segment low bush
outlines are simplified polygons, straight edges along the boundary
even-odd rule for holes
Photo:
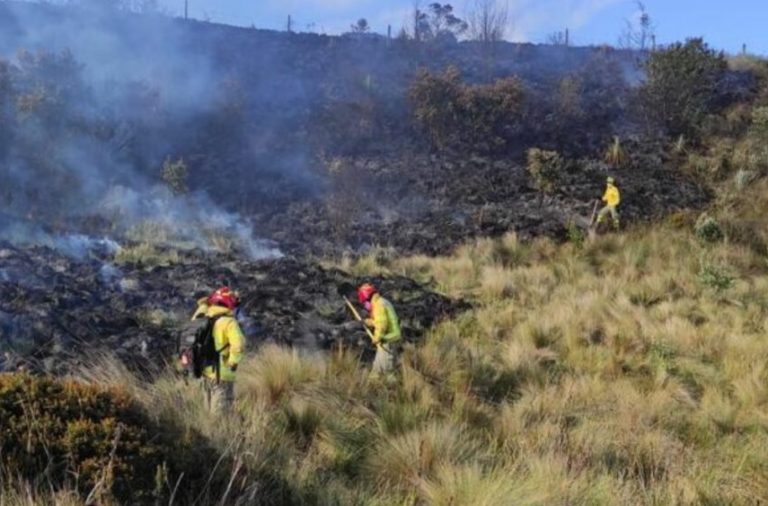
[[[442,74],[434,74],[428,71],[422,71],[410,87],[409,96],[414,112],[415,118],[432,144],[439,149],[461,147],[480,152],[494,152],[503,150],[516,134],[522,117],[524,96],[523,86],[520,80],[513,77],[502,79],[487,85],[467,85],[462,83],[459,71],[454,67],[450,67]]]
[[[563,159],[557,152],[544,150],[536,148],[532,148],[528,150],[527,157],[528,162],[527,167],[528,172],[531,177],[534,186],[540,193],[542,197],[546,194],[550,194],[554,192],[556,188],[565,164]]]
[[[694,227],[696,236],[702,241],[712,243],[722,240],[724,236],[723,232],[718,222],[712,217],[705,214],[702,214],[697,221]]]
[[[182,158],[174,162],[173,163],[169,157],[163,163],[161,176],[164,182],[175,195],[181,195],[189,192],[188,181],[188,169],[186,164]]]
[[[719,266],[706,263],[702,266],[699,276],[699,281],[706,286],[714,289],[719,292],[729,289],[733,286],[735,279],[726,269],[721,266]]]
[[[3,422],[0,431],[0,460],[3,470],[34,484],[49,484],[58,489],[73,488],[99,502],[115,499],[126,504],[148,504],[168,500],[180,479],[186,484],[207,482],[210,473],[209,467],[200,463],[215,462],[217,458],[200,436],[151,419],[129,395],[119,390],[20,374],[0,374],[0,418]]]

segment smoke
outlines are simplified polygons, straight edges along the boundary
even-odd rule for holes
[[[252,259],[269,258],[276,258],[281,256],[279,249],[268,241],[254,238],[252,232],[253,226],[238,214],[226,211],[214,204],[205,192],[196,192],[182,198],[176,196],[166,187],[157,185],[140,192],[133,188],[118,185],[111,188],[98,204],[99,214],[106,216],[121,216],[123,223],[138,224],[152,224],[150,232],[155,234],[153,240],[159,244],[178,246],[182,245],[207,250],[222,249],[214,243],[216,239],[223,240],[228,238]],[[121,230],[123,235],[131,236],[132,228]],[[138,239],[147,240],[146,231]]]
[[[165,244],[217,250],[224,239],[252,258],[280,256],[277,247],[253,236],[253,224],[235,212],[228,186],[242,193],[242,185],[231,167],[221,170],[222,164],[240,165],[242,160],[227,160],[244,149],[243,127],[246,104],[235,87],[227,87],[227,77],[215,68],[211,53],[198,50],[194,33],[175,20],[157,15],[139,16],[90,3],[88,7],[61,7],[4,2],[0,6],[0,132],[0,239],[17,244],[51,246],[72,257],[83,258],[89,250],[112,250],[135,229],[146,223],[156,224],[161,235],[141,238]],[[172,193],[161,181],[163,160],[181,158],[191,169],[186,179],[192,191]],[[218,173],[212,186],[209,173]],[[106,231],[112,238],[99,237]]]
[[[48,247],[57,250],[71,258],[84,259],[91,253],[102,255],[111,255],[117,252],[120,248],[118,243],[107,237],[95,238],[80,234],[72,234],[58,235],[47,232],[39,225],[5,215],[0,215],[0,238],[13,244]]]
[[[529,132],[521,141],[591,148],[603,130],[576,128],[561,136],[561,122],[555,120],[562,77],[575,75],[582,84],[579,100],[585,110],[598,112],[596,124],[607,132],[624,112],[626,93],[622,76],[637,60],[634,54],[603,55],[600,49],[501,44],[494,53],[495,67],[489,74],[475,43],[448,44],[431,51],[414,50],[412,44],[373,35],[362,37],[333,37],[242,28],[92,7],[101,0],[79,0],[89,6],[0,2],[0,212],[15,218],[15,226],[0,218],[0,238],[37,244],[60,244],[57,238],[75,234],[124,242],[150,240],[163,244],[216,250],[227,241],[254,258],[279,254],[275,247],[257,236],[286,237],[286,248],[304,240],[307,229],[328,230],[323,198],[333,192],[325,162],[341,157],[395,157],[425,149],[425,139],[413,130],[413,107],[406,94],[419,67],[442,71],[449,62],[459,65],[468,84],[488,81],[489,76],[517,75],[525,82]],[[370,219],[388,225],[399,219],[418,221],[443,204],[421,187],[408,188],[398,200],[421,203],[405,210],[366,168],[344,192],[373,195],[359,206],[381,211]],[[586,19],[598,7],[613,0],[584,1]],[[179,160],[181,169],[164,174],[165,160],[175,166]],[[318,209],[317,216],[306,216],[304,209]],[[243,216],[260,217],[254,224]]]

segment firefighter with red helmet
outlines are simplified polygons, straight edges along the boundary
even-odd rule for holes
[[[198,307],[193,316],[193,320],[203,316],[207,318],[216,358],[214,363],[206,365],[201,370],[206,403],[210,411],[218,412],[230,412],[234,404],[234,385],[237,368],[243,357],[245,346],[245,337],[235,315],[240,302],[238,293],[225,286],[214,291],[208,296],[198,300]]]
[[[373,284],[365,283],[358,288],[358,300],[365,307],[369,314],[369,318],[364,321],[365,325],[373,330],[372,339],[377,351],[372,368],[371,375],[376,376],[394,372],[398,359],[401,334],[399,319],[391,302],[383,297]]]

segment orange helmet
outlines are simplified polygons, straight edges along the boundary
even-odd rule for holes
[[[226,307],[231,310],[234,310],[239,304],[239,297],[237,293],[233,291],[228,287],[223,287],[216,290],[208,297],[207,301],[208,305],[217,305]]]
[[[358,296],[358,299],[361,304],[370,301],[371,297],[378,291],[375,286],[369,283],[365,283],[359,287],[357,292]]]

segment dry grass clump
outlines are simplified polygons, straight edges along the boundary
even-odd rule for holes
[[[366,472],[375,483],[384,488],[399,488],[408,489],[418,484],[421,480],[431,478],[440,466],[453,466],[475,462],[482,462],[484,458],[482,445],[471,436],[464,428],[448,423],[432,423],[396,437],[382,438],[366,463]]]
[[[154,244],[145,242],[132,245],[126,245],[121,247],[115,255],[114,260],[116,264],[135,264],[144,267],[167,266],[179,263],[180,257],[177,250],[168,248],[155,246]]]
[[[198,429],[222,459],[217,469],[232,486],[200,498],[196,504],[266,502],[280,504],[757,504],[768,501],[768,346],[768,265],[765,250],[758,247],[767,182],[759,178],[739,193],[726,181],[710,214],[722,228],[723,237],[702,241],[694,231],[695,219],[638,228],[598,238],[578,249],[541,239],[524,245],[513,235],[470,242],[446,258],[398,257],[376,253],[347,265],[359,273],[396,273],[418,278],[451,295],[473,300],[474,309],[435,326],[421,344],[406,346],[398,383],[370,380],[355,351],[341,349],[313,355],[270,345],[256,351],[241,365],[237,386],[238,414],[224,421],[206,411],[198,386],[167,374],[147,383],[132,376],[115,360],[96,357],[99,366],[86,365],[79,377],[90,384],[121,388],[156,418],[171,417],[182,427]],[[18,484],[5,484],[4,503],[54,502],[53,497]],[[147,320],[162,322],[164,315],[147,312]]]
[[[326,365],[322,357],[318,356],[301,356],[298,350],[289,350],[273,345],[264,348],[257,358],[255,362],[249,364],[250,373],[242,376],[241,383],[244,391],[252,392],[255,399],[274,405],[302,388],[318,382],[324,377]]]
[[[768,321],[768,265],[765,261],[763,205],[767,181],[757,178],[744,185],[728,180],[721,184],[717,204],[708,211],[722,233],[702,241],[695,231],[695,216],[603,237],[577,248],[541,240],[521,245],[514,236],[474,241],[457,249],[451,257],[388,258],[386,264],[357,262],[357,267],[407,275],[430,283],[445,294],[474,300],[474,310],[434,327],[425,342],[407,353],[399,391],[370,404],[376,432],[389,438],[364,460],[378,478],[375,497],[385,497],[389,489],[402,491],[394,497],[437,504],[491,503],[532,504],[752,504],[768,500],[765,459],[759,447],[768,437],[768,350],[763,343]],[[483,458],[420,460],[434,433],[444,430],[445,447],[431,450],[440,455],[463,455],[460,441],[447,427],[464,426],[467,440],[477,442]]]

